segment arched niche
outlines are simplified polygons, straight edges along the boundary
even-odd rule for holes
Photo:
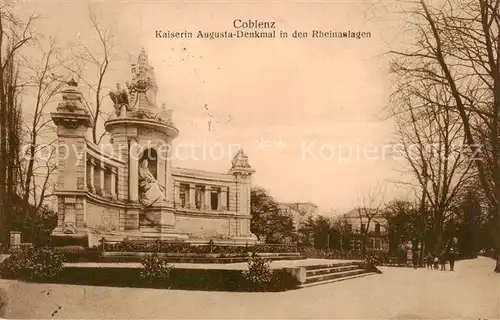
[[[148,163],[148,168],[152,175],[157,179],[158,179],[158,156],[157,151],[153,148],[148,148],[143,151],[142,152],[140,157],[139,164],[140,165],[144,159],[147,159]]]

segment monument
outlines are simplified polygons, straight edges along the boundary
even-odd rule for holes
[[[52,231],[52,238],[58,242],[82,241],[93,247],[103,236],[108,241],[122,241],[126,239],[168,239],[193,243],[210,241],[229,244],[256,243],[256,238],[250,231],[250,199],[251,177],[254,172],[243,150],[237,152],[227,173],[216,173],[177,167],[173,165],[172,145],[179,132],[172,121],[172,110],[158,107],[156,100],[158,90],[154,69],[149,63],[147,54],[143,48],[138,56],[137,63],[131,65],[132,78],[123,89],[118,83],[115,91],[109,94],[115,110],[105,124],[105,129],[110,135],[111,150],[106,150],[86,139],[86,133],[94,124],[89,113],[84,107],[82,95],[75,80],[70,81],[62,92],[62,102],[51,116],[57,127],[58,143],[58,178],[55,192],[57,196],[58,226]]]

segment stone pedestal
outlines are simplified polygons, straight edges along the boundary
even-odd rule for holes
[[[148,225],[160,228],[173,228],[175,225],[175,218],[174,213],[176,209],[168,207],[162,207],[156,206],[154,207],[145,208],[141,213],[142,218],[148,222]],[[145,226],[147,224],[141,224]]]
[[[88,128],[93,127],[92,119],[82,101],[83,99],[76,82],[72,80],[62,92],[62,100],[59,104],[56,112],[51,113],[51,118],[57,127],[58,145],[58,151],[57,184],[54,192],[58,198],[58,226],[52,231],[52,236],[67,239],[78,238],[86,235],[85,218],[85,199],[83,195],[89,190],[86,185],[87,179],[86,141],[85,136]],[[92,189],[94,183],[92,175],[89,180]],[[94,167],[91,163],[90,170]]]
[[[138,230],[139,228],[139,208],[127,208],[126,212],[125,213],[125,230]]]
[[[21,242],[21,232],[17,231],[11,231],[10,234],[10,248],[17,248],[20,246]]]
[[[188,239],[188,236],[180,234],[175,230],[175,208],[166,206],[157,205],[141,210],[140,215],[140,225],[139,229],[143,239],[154,238],[164,240],[183,240]]]

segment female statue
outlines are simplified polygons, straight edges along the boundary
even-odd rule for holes
[[[139,169],[139,191],[140,201],[144,206],[148,207],[152,205],[158,201],[164,200],[163,194],[165,189],[155,178],[148,168],[148,160],[144,158],[141,162]]]

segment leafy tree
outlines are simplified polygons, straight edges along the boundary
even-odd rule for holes
[[[297,237],[294,228],[293,220],[290,216],[282,214],[277,201],[273,197],[269,195],[265,189],[257,187],[251,189],[251,213],[252,217],[251,224],[251,231],[257,236],[258,240],[264,240],[268,243],[288,243],[295,242]]]
[[[322,216],[318,216],[314,222],[314,247],[321,249],[326,249],[330,246],[329,242],[330,238],[330,234],[332,230],[330,220]]]
[[[313,246],[314,244],[314,233],[315,223],[314,218],[310,215],[308,215],[306,219],[302,225],[300,227],[298,231],[298,241],[300,245],[305,246]]]

